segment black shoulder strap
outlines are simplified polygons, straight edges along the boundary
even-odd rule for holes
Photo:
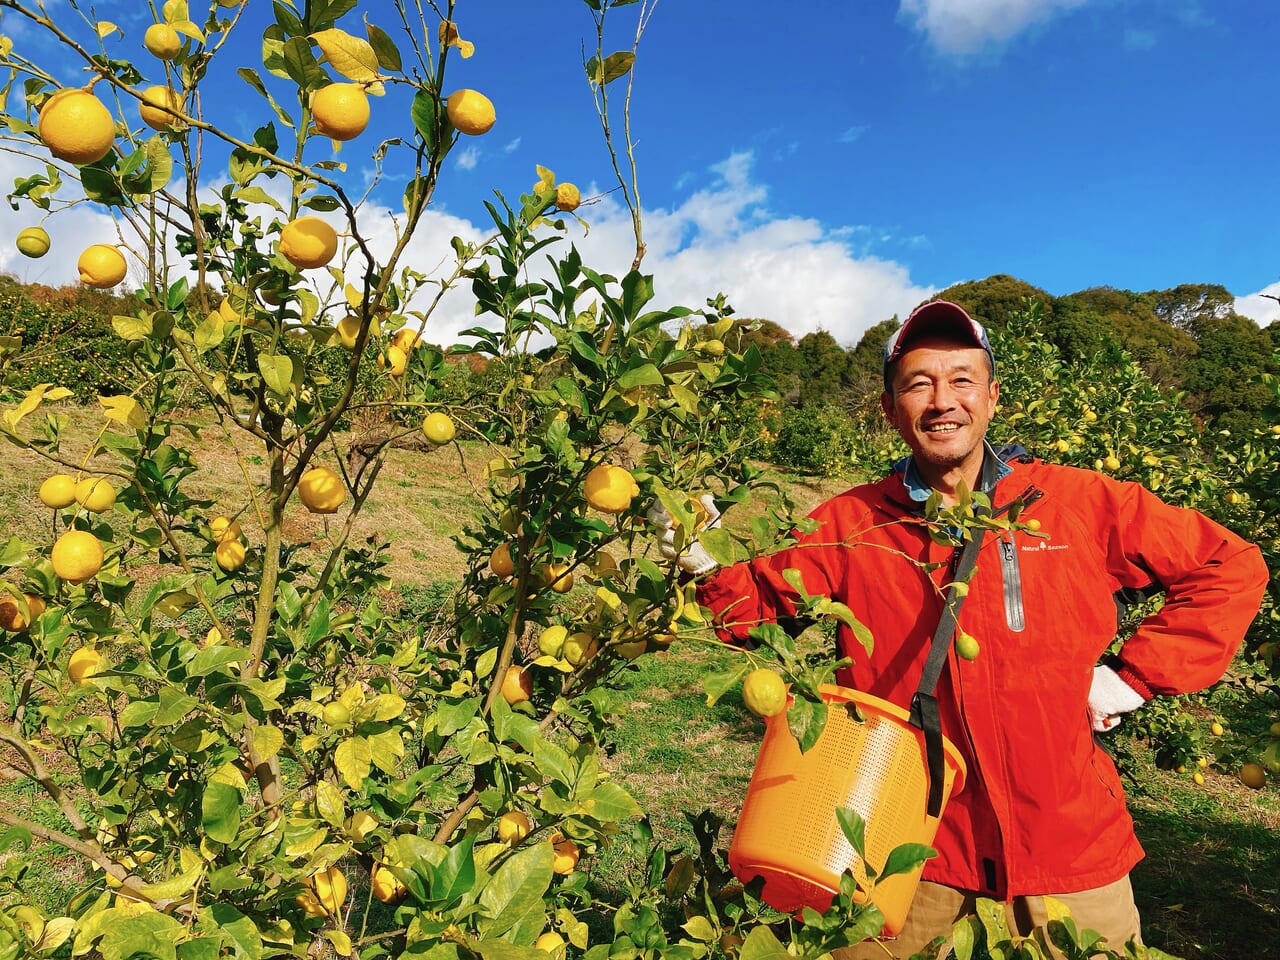
[[[957,625],[959,611],[967,589],[957,589],[956,584],[967,584],[976,562],[986,530],[980,529],[971,532],[971,538],[962,550],[922,674],[910,713],[911,722],[924,733],[929,779],[928,816],[938,817],[941,811],[945,769],[939,713],[934,691],[947,657],[947,652]]]

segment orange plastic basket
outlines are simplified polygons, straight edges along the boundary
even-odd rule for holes
[[[841,831],[835,812],[839,806],[854,810],[864,819],[866,856],[873,866],[881,869],[891,849],[903,843],[931,844],[939,819],[927,816],[928,779],[923,732],[911,725],[906,711],[886,701],[844,687],[824,686],[820,693],[832,705],[852,701],[865,719],[860,723],[844,709],[830,708],[826,726],[816,745],[803,755],[782,714],[769,719],[729,852],[730,867],[743,883],[763,876],[762,899],[777,910],[796,912],[806,905],[822,912],[831,904],[843,873],[851,869],[858,883],[857,899],[865,903],[868,886],[864,866]],[[885,933],[892,936],[901,930],[923,868],[876,883],[870,898],[885,916]],[[945,775],[942,805],[962,787],[967,769],[955,746],[944,738]]]

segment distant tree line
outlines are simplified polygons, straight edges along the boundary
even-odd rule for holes
[[[1059,297],[1011,276],[1000,274],[941,290],[937,297],[957,302],[991,330],[1004,330],[1030,299],[1043,304],[1042,335],[1054,345],[1065,363],[1073,364],[1115,347],[1131,355],[1159,387],[1182,394],[1182,402],[1206,432],[1248,430],[1262,423],[1260,415],[1271,394],[1261,382],[1261,374],[1280,374],[1280,332],[1274,324],[1264,328],[1234,311],[1234,295],[1218,284],[1183,284],[1171,289],[1143,292],[1098,287]],[[883,345],[902,319],[894,316],[875,325],[852,347],[843,346],[824,329],[795,338],[771,320],[758,320],[758,329],[743,338],[761,350],[765,369],[773,375],[788,406],[811,410],[835,407],[858,419],[876,406],[882,388],[880,362]]]

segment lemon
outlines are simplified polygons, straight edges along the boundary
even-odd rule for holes
[[[469,135],[481,135],[489,131],[495,123],[496,116],[493,104],[486,96],[472,89],[459,89],[448,96],[446,103],[446,111],[451,124],[461,133]]]
[[[957,655],[964,660],[971,661],[975,660],[979,653],[979,645],[977,640],[971,635],[962,630],[958,634],[955,641],[955,647]]]
[[[1121,465],[1121,461],[1113,455],[1108,455],[1103,461],[1103,465],[1106,470],[1110,472],[1114,472],[1120,469]]]
[[[586,476],[583,486],[584,497],[591,507],[602,512],[614,514],[625,512],[630,506],[634,497],[639,494],[639,488],[630,472],[621,467],[608,464],[601,464],[592,469]]]
[[[549,931],[540,935],[535,942],[534,948],[550,954],[554,960],[564,960],[566,952],[566,941],[561,935],[553,931]]]
[[[574,584],[574,576],[567,563],[555,562],[544,565],[542,572],[545,582],[554,592],[562,594],[570,592]]]
[[[408,359],[406,352],[397,346],[391,345],[386,348],[386,352],[378,357],[378,364],[380,368],[385,368],[392,377],[398,377],[403,376],[406,370]]]
[[[225,324],[238,324],[243,322],[244,318],[242,314],[235,308],[228,297],[224,297],[220,302],[216,310]]]
[[[72,653],[68,661],[67,674],[74,683],[82,684],[90,677],[99,672],[101,664],[101,655],[89,647],[81,647]]]
[[[489,564],[490,569],[496,576],[504,578],[512,576],[516,570],[509,545],[504,543],[495,548],[490,555]]]
[[[20,253],[31,258],[41,258],[50,250],[51,242],[48,232],[41,227],[26,227],[18,233],[15,244]]]
[[[360,317],[353,315],[347,315],[336,324],[336,331],[340,344],[347,349],[354,349],[361,325]]]
[[[394,905],[404,898],[408,891],[407,887],[385,866],[375,863],[370,873],[370,881],[371,891],[374,897],[381,902]]]
[[[328,514],[335,513],[344,501],[346,496],[346,490],[340,477],[333,471],[325,467],[316,467],[307,471],[299,480],[298,489],[300,498],[308,510],[314,513]]]
[[[40,486],[38,492],[39,499],[47,506],[54,509],[66,508],[76,501],[76,482],[74,478],[65,474],[56,474],[47,478]]]
[[[561,655],[574,667],[578,667],[588,662],[598,652],[598,645],[596,640],[590,633],[579,632],[567,636],[564,642]]]
[[[1266,784],[1266,772],[1259,764],[1253,763],[1244,763],[1240,769],[1239,774],[1239,779],[1243,784],[1252,789],[1260,789]]]
[[[347,827],[353,840],[358,843],[362,841],[368,836],[380,825],[377,818],[368,811],[361,810],[352,814],[347,823]]]
[[[69,530],[60,536],[52,548],[51,560],[54,571],[61,579],[73,584],[79,584],[95,576],[101,567],[104,559],[104,551],[102,545],[93,534],[82,530]]]
[[[25,592],[22,599],[25,603],[27,611],[24,615],[19,599],[8,594],[0,594],[0,628],[15,633],[25,630],[44,613],[46,606],[42,597]]]
[[[562,875],[568,875],[574,871],[580,855],[579,847],[572,840],[561,839],[553,843],[553,872]]]
[[[580,204],[581,200],[579,188],[572,183],[562,183],[557,185],[556,190],[555,206],[559,210],[572,213]]]
[[[422,431],[430,442],[436,445],[443,445],[453,440],[456,433],[456,427],[452,419],[446,414],[439,412],[433,412],[423,419]]]
[[[242,536],[242,529],[238,521],[222,516],[217,516],[210,521],[209,526],[213,539],[217,542],[222,542],[228,540],[239,540]]]
[[[558,658],[562,656],[568,633],[566,626],[556,624],[548,627],[541,632],[538,638],[538,649],[542,655]]]
[[[748,709],[754,714],[761,717],[771,717],[785,710],[787,697],[786,686],[781,676],[774,671],[766,668],[757,668],[748,673],[743,682],[743,700]]]
[[[532,828],[532,823],[526,814],[518,810],[505,812],[499,819],[496,832],[499,840],[509,845],[513,845],[528,836]]]
[[[81,253],[77,263],[80,281],[88,286],[100,289],[108,289],[120,283],[127,273],[127,265],[124,257],[115,247],[104,244],[92,244]]]
[[[156,23],[148,27],[144,34],[143,45],[147,51],[161,60],[170,61],[176,58],[181,51],[182,43],[181,37],[173,27],[164,23]]]
[[[1223,726],[1220,722],[1215,720],[1210,725],[1210,733],[1214,736],[1222,736],[1225,731]]]
[[[307,884],[315,900],[326,915],[336,915],[347,897],[348,886],[345,876],[338,867],[332,866],[308,879]]]
[[[111,149],[115,134],[112,116],[104,104],[88,91],[79,89],[64,89],[54,94],[41,108],[38,126],[39,135],[54,157],[78,165],[94,163],[107,155]]]
[[[514,705],[529,700],[532,693],[532,678],[523,667],[516,665],[510,665],[504,675],[500,691],[507,703]]]
[[[408,353],[420,345],[421,339],[417,331],[406,327],[400,329],[395,332],[391,339],[391,344],[399,348]]]
[[[345,727],[351,720],[351,712],[347,705],[339,701],[334,701],[325,705],[322,711],[322,718],[326,726],[333,728]]]
[[[146,125],[156,130],[163,131],[182,123],[181,116],[175,117],[174,113],[180,114],[182,109],[182,98],[177,92],[163,85],[154,85],[143,91],[139,111],[141,118]]]
[[[346,141],[354,138],[364,131],[370,119],[370,105],[364,89],[361,85],[352,83],[332,83],[319,89],[312,95],[311,108],[317,132],[338,141]]]
[[[102,513],[112,508],[116,501],[117,492],[106,479],[87,477],[77,481],[75,489],[75,499],[85,510],[95,513]]]
[[[298,269],[309,269],[322,267],[329,263],[336,254],[338,241],[335,229],[319,217],[305,216],[294,220],[284,226],[280,236],[280,253]]]
[[[224,571],[230,573],[240,568],[244,563],[246,556],[246,548],[240,541],[232,539],[219,542],[215,548],[214,559],[218,566]]]

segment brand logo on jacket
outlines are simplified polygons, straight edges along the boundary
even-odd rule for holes
[[[1039,553],[1042,552],[1064,550],[1069,549],[1069,544],[1051,544],[1043,540],[1039,540],[1035,545],[1021,545],[1021,552]]]

